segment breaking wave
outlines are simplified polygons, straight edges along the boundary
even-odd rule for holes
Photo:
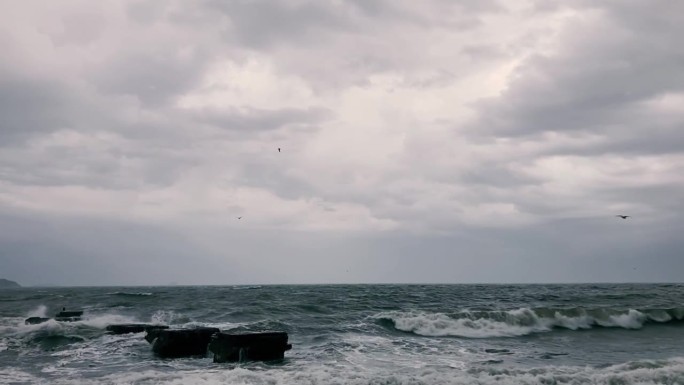
[[[631,385],[680,384],[684,373],[684,359],[674,358],[669,360],[655,361],[638,361],[601,368],[552,366],[514,369],[476,368],[454,371],[427,368],[421,369],[413,369],[410,373],[392,371],[380,368],[370,369],[361,367],[349,368],[337,366],[332,367],[315,364],[293,370],[282,368],[269,368],[269,370],[252,370],[242,367],[236,367],[230,370],[220,369],[202,369],[198,370],[178,369],[174,371],[163,371],[151,369],[143,370],[120,371],[99,378],[57,377],[44,380],[29,373],[9,368],[0,368],[0,376],[14,382],[42,384],[71,384],[75,383],[106,384],[132,384],[145,385],[168,384],[242,384],[246,385],[267,384],[293,385],[298,384],[320,385],[327,384],[366,385],[466,385],[470,384],[487,385],[546,385],[550,384],[575,385],[579,384],[612,385],[618,384]]]
[[[684,308],[636,310],[632,309],[621,310],[615,309],[586,309],[582,308],[562,309],[541,308],[537,309],[521,308],[516,310],[502,311],[465,311],[454,313],[399,312],[397,311],[381,313],[373,317],[383,326],[423,336],[450,336],[471,338],[512,337],[550,331],[556,328],[573,330],[586,329],[597,327],[611,328],[638,329],[649,323],[670,323],[684,320]]]
[[[149,292],[113,292],[115,293],[110,293],[111,295],[127,297],[142,297],[153,296],[153,293]]]
[[[234,290],[248,290],[259,289],[263,286],[259,285],[236,285],[231,288]]]

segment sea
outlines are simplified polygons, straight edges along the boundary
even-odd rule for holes
[[[0,290],[0,384],[308,384],[411,385],[462,384],[684,384],[684,284],[493,285],[310,285],[28,288]],[[175,359],[156,358],[143,334],[107,335],[106,325],[121,323],[149,323],[169,325],[175,328],[216,327],[228,332],[263,331],[287,331],[292,347],[279,362],[214,363],[211,356]],[[24,325],[25,318],[32,316],[51,316],[62,308],[85,311],[82,321],[61,323],[53,320],[37,325]]]

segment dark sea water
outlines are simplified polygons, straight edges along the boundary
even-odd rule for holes
[[[684,285],[624,285],[336,285],[288,286],[33,288],[0,291],[0,384],[373,384],[684,384]],[[225,330],[286,330],[293,345],[283,362],[265,363],[214,364],[211,358],[157,359],[142,334],[106,335],[104,328],[109,324],[126,322],[162,323],[176,327],[213,326]],[[85,320],[72,323],[49,322],[38,325],[23,325],[28,316],[51,316],[62,307],[85,310]]]

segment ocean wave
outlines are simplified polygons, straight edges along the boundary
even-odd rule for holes
[[[537,309],[521,308],[516,310],[502,311],[465,311],[448,314],[444,313],[402,312],[397,311],[381,313],[373,317],[383,326],[424,336],[450,336],[471,338],[512,337],[550,331],[554,329],[567,329],[571,330],[588,329],[596,327],[632,329],[639,329],[649,323],[670,323],[684,321],[684,308],[638,310],[634,309],[586,309],[582,308],[562,309],[541,308]]]
[[[87,382],[93,384],[136,384],[140,385],[165,384],[248,384],[308,384],[312,385],[325,384],[368,385],[380,384],[389,385],[463,385],[467,384],[488,385],[501,385],[592,384],[596,385],[631,384],[647,385],[664,384],[679,384],[684,376],[684,361],[680,357],[668,360],[656,361],[638,361],[601,368],[596,368],[585,366],[549,366],[533,368],[518,368],[498,369],[490,367],[481,367],[458,371],[429,368],[415,368],[408,371],[399,371],[381,368],[330,366],[318,364],[298,367],[295,371],[287,368],[270,368],[266,370],[252,370],[246,367],[235,367],[230,370],[216,369],[200,369],[165,371],[151,369],[145,370],[122,371],[95,378],[91,376],[87,378]],[[43,382],[27,373],[17,371],[11,372],[0,369],[0,374],[6,374],[10,380],[31,380],[31,383],[70,384],[80,381],[78,377],[55,377]]]
[[[68,322],[62,322],[51,319],[38,324],[25,324],[23,317],[4,317],[0,318],[0,335],[20,339],[43,335],[60,335],[66,333],[74,333],[87,336],[102,334],[108,325],[113,324],[135,323],[140,322],[137,318],[133,317],[115,314],[99,314],[86,317],[78,321]]]
[[[259,285],[236,285],[231,287],[234,290],[248,290],[259,289],[263,286]]]
[[[128,297],[142,297],[153,296],[154,294],[150,292],[112,292],[114,293],[109,293],[110,295]]]
[[[54,352],[59,351],[70,351],[88,341],[93,341],[106,336],[105,329],[110,324],[139,322],[136,318],[114,314],[100,314],[79,321],[69,322],[61,322],[51,319],[43,323],[26,325],[21,317],[0,317],[0,344],[0,351],[11,350],[25,354],[41,354],[46,351]]]
[[[27,342],[32,345],[36,345],[40,346],[44,350],[52,350],[56,348],[76,343],[84,342],[86,338],[82,336],[69,334],[61,334],[41,333],[35,335]]]
[[[116,314],[101,314],[97,315],[90,315],[85,317],[79,321],[69,323],[76,326],[86,326],[99,329],[105,329],[109,325],[116,324],[136,323],[140,321],[135,317]]]
[[[157,310],[151,317],[151,322],[155,324],[175,325],[187,323],[192,321],[188,317],[180,313],[176,312],[172,310]]]
[[[22,371],[22,370],[9,367],[8,368],[0,367],[0,377],[9,384],[38,384],[41,380],[32,374]]]
[[[58,322],[52,319],[42,323],[26,325],[24,322],[24,318],[18,317],[7,317],[5,318],[0,318],[0,335],[7,337],[18,337],[37,332],[41,332],[44,330],[62,330],[63,326]]]

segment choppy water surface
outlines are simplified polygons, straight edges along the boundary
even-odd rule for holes
[[[315,286],[272,286],[89,288],[35,288],[0,291],[0,383],[37,384],[412,384],[684,384],[684,285],[319,285]],[[127,322],[163,323],[175,327],[214,326],[225,330],[287,330],[294,350],[288,351],[284,363],[213,364],[210,357],[167,360],[155,358],[142,334],[115,336],[104,334],[107,324]],[[85,310],[85,320],[72,323],[49,322],[38,325],[23,325],[28,316],[51,316],[62,307]]]

